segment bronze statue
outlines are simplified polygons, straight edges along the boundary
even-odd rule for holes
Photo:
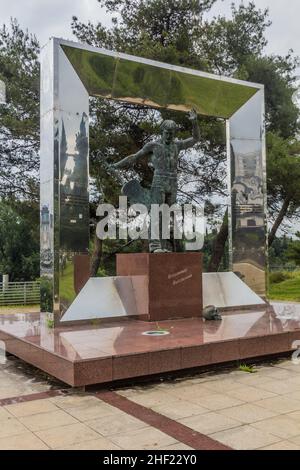
[[[147,143],[141,150],[123,159],[119,162],[113,165],[113,168],[127,168],[134,164],[140,159],[146,157],[150,160],[148,164],[154,172],[151,188],[149,192],[140,186],[137,180],[129,181],[123,188],[123,194],[128,195],[131,201],[152,204],[167,204],[170,206],[176,203],[177,193],[177,168],[179,152],[192,147],[200,140],[200,132],[197,119],[197,114],[193,109],[189,114],[189,119],[192,121],[193,127],[192,137],[182,140],[175,139],[177,127],[176,123],[172,120],[165,120],[161,125],[161,138],[157,140]],[[150,252],[162,252],[171,250],[163,248],[162,240],[150,240],[149,245]]]

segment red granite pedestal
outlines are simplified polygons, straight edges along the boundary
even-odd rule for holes
[[[81,386],[134,378],[193,368],[201,368],[210,369],[216,365],[234,361],[234,368],[237,362],[247,362],[262,357],[295,351],[300,338],[300,304],[286,304],[286,308],[294,310],[295,319],[288,320],[277,315],[285,309],[285,304],[266,305],[259,311],[237,311],[224,313],[221,322],[207,322],[199,318],[191,318],[162,321],[158,324],[170,334],[159,336],[144,336],[145,332],[156,328],[155,322],[151,323],[131,318],[113,322],[104,321],[99,324],[79,324],[71,326],[60,326],[49,328],[47,322],[47,314],[40,313],[0,314],[0,341],[4,342],[6,351],[39,368],[72,386]]]
[[[140,312],[144,320],[154,321],[178,318],[189,318],[202,316],[202,253],[190,253],[139,253],[117,254],[117,275],[122,276],[143,276],[146,282],[146,289],[143,289],[143,299],[139,298]]]

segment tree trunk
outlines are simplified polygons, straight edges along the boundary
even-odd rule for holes
[[[275,239],[276,233],[284,218],[288,210],[292,196],[287,196],[285,199],[281,208],[273,225],[268,238],[268,243],[270,247]]]
[[[208,267],[208,272],[217,272],[221,262],[224,252],[225,246],[228,236],[228,210],[226,210],[221,227],[213,243],[213,249],[210,261]]]
[[[99,269],[102,255],[102,240],[99,239],[95,233],[94,242],[94,248],[91,261],[90,272],[90,276],[94,277],[97,275],[98,269]]]

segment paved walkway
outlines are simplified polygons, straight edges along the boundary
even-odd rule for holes
[[[176,450],[213,448],[254,449],[300,449],[300,366],[293,365],[290,360],[282,360],[272,364],[258,366],[253,374],[234,369],[221,372],[178,379],[108,391],[77,393],[71,390],[62,391],[64,385],[16,359],[11,357],[6,364],[0,366],[0,449],[159,449]]]

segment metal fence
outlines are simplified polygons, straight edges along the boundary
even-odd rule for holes
[[[13,305],[19,305],[38,304],[40,301],[40,281],[32,281],[30,282],[16,282],[0,283],[0,306]]]

